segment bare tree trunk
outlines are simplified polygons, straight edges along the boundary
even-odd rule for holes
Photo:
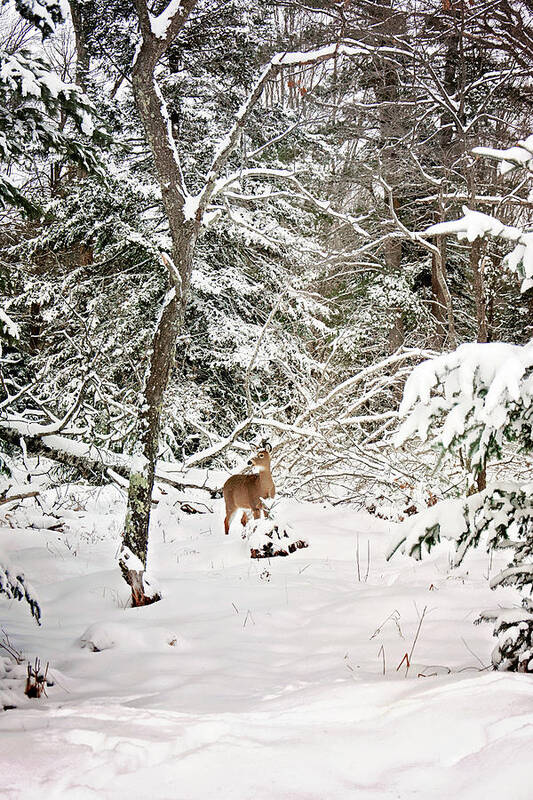
[[[159,594],[151,588],[146,577],[146,571],[151,502],[164,396],[174,361],[176,342],[182,327],[192,264],[192,257],[200,225],[198,219],[186,220],[184,216],[185,191],[165,105],[155,80],[154,71],[156,64],[186,20],[196,2],[185,3],[175,15],[171,24],[176,29],[169,32],[169,41],[153,36],[147,7],[144,0],[137,0],[136,5],[143,37],[142,45],[134,65],[132,77],[134,97],[155,163],[172,240],[172,258],[162,258],[169,271],[171,287],[167,293],[155,332],[138,419],[138,443],[129,483],[128,504],[119,563],[124,577],[132,590],[132,602],[134,606],[149,604],[159,599]]]
[[[479,238],[472,242],[470,253],[470,264],[473,274],[474,292],[477,326],[477,342],[488,342],[487,302],[484,276],[484,260],[481,256],[481,241]]]
[[[456,348],[456,335],[452,300],[446,279],[446,269],[444,260],[441,251],[440,255],[434,255],[433,266],[437,289],[437,298],[442,297],[446,315],[446,325],[447,343],[452,348]]]
[[[432,254],[431,273],[432,303],[431,304],[432,312],[437,324],[435,347],[441,350],[446,340],[447,330],[447,312],[445,291],[443,291],[443,284],[440,273],[440,270],[446,261],[445,237],[438,236],[435,243],[440,252],[440,258],[434,253]]]
[[[145,605],[159,599],[159,595],[151,591],[145,576],[147,557],[151,502],[159,439],[161,415],[163,400],[174,358],[176,340],[183,322],[181,298],[176,297],[175,291],[169,290],[155,333],[150,361],[146,375],[141,408],[138,419],[138,450],[129,478],[128,504],[123,536],[120,565],[125,580],[130,584],[132,591],[132,602],[134,606]]]
[[[396,144],[403,134],[403,120],[394,105],[399,99],[400,78],[398,64],[393,64],[382,58],[375,58],[372,67],[373,71],[370,81],[378,104],[379,148],[383,175],[392,192],[391,200],[397,213],[401,210],[404,200],[401,178],[403,172],[398,155]],[[392,0],[379,0],[369,6],[369,27],[375,29],[377,42],[384,45],[390,44],[394,37],[402,35],[405,31],[405,22],[395,13]],[[384,258],[389,274],[398,275],[401,271],[403,252],[403,240],[392,238],[384,244]],[[402,308],[396,308],[389,334],[389,349],[391,353],[404,344],[405,332]]]
[[[69,4],[75,36],[76,56],[76,72],[75,81],[85,92],[87,88],[87,78],[90,66],[90,58],[86,43],[86,36],[84,19],[79,0],[69,0]]]
[[[437,322],[436,346],[441,349],[447,340],[450,346],[455,346],[455,336],[454,319],[451,294],[448,286],[446,264],[446,242],[444,237],[439,236],[435,242],[440,252],[440,257],[435,254],[432,255],[432,264],[431,277],[433,300],[433,314]],[[458,91],[459,49],[460,38],[458,33],[455,31],[447,36],[447,42],[443,76],[442,75],[444,89],[451,96]],[[456,157],[457,146],[454,142],[453,118],[448,111],[442,111],[440,123],[441,129],[439,139],[443,162],[450,168]],[[439,201],[440,222],[445,220],[445,210],[442,197]]]
[[[390,353],[393,353],[404,345],[405,337],[405,331],[401,309],[397,309],[395,312],[395,319],[392,327],[389,333],[389,349]]]

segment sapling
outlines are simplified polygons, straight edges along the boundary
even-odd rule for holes
[[[423,442],[429,438],[444,459],[461,454],[472,475],[483,486],[486,467],[491,458],[500,456],[505,444],[524,452],[533,450],[533,341],[521,346],[500,342],[463,344],[454,351],[425,362],[414,369],[406,384],[400,412],[405,419],[397,436],[397,446],[416,434]],[[483,537],[490,553],[496,548],[508,548],[513,554],[507,567],[490,580],[491,589],[501,585],[514,586],[522,593],[522,608],[502,609],[496,613],[483,613],[482,618],[495,620],[494,634],[499,641],[492,655],[493,666],[498,669],[533,673],[533,484],[495,483],[464,498],[453,498],[441,502],[404,524],[402,538],[394,546],[389,557],[399,548],[416,558],[421,558],[423,549],[429,550],[444,537],[456,542],[455,566],[460,564],[469,548],[478,545]],[[530,232],[503,223],[485,214],[465,208],[463,219],[432,226],[425,235],[455,234],[471,243],[487,237],[496,237],[512,243],[513,248],[503,262],[522,279],[522,292],[533,286],[533,238]],[[502,174],[518,167],[530,175],[533,162],[533,135],[510,150],[502,151],[480,148],[478,153],[500,161]]]

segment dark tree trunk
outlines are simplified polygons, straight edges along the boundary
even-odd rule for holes
[[[393,353],[404,345],[405,337],[405,332],[402,313],[400,309],[397,309],[395,313],[395,321],[389,333],[389,349],[391,353]]]
[[[69,4],[75,36],[76,56],[76,72],[75,81],[85,92],[87,88],[87,78],[90,66],[90,57],[86,42],[86,30],[80,0],[69,0]]]
[[[488,342],[488,331],[486,291],[484,275],[484,260],[481,255],[481,240],[478,238],[472,243],[470,251],[470,265],[473,273],[474,293],[477,327],[477,341],[483,343]]]
[[[485,490],[487,485],[486,480],[486,466],[484,465],[479,472],[476,479],[477,488],[478,492]]]
[[[440,271],[445,270],[446,257],[445,238],[440,236],[436,238],[435,243],[440,252],[440,259],[436,254],[432,254],[431,273],[432,303],[431,301],[432,314],[437,323],[436,330],[436,335],[434,345],[437,349],[442,349],[446,340],[447,334],[447,301],[441,277]],[[445,279],[445,272],[443,276]]]
[[[151,591],[144,574],[147,562],[148,538],[152,495],[159,438],[161,415],[163,400],[174,358],[176,340],[182,325],[181,299],[176,296],[175,290],[171,289],[167,296],[155,334],[150,361],[146,375],[141,408],[138,419],[138,450],[129,477],[128,506],[124,529],[120,565],[125,579],[132,587],[132,601],[134,606],[144,605],[159,599],[159,595]],[[143,569],[133,567],[139,559]],[[131,559],[130,552],[135,558]]]
[[[374,92],[379,108],[377,119],[379,130],[379,146],[382,174],[392,193],[391,201],[397,213],[401,214],[406,198],[404,189],[404,173],[402,160],[398,153],[397,143],[405,132],[403,117],[398,112],[399,89],[400,85],[399,66],[382,57],[375,57],[369,82]],[[377,45],[390,45],[405,33],[405,18],[396,12],[392,0],[379,0],[368,7],[368,29],[375,32],[372,37]],[[388,274],[397,275],[401,272],[404,249],[402,239],[392,238],[385,242],[384,257]],[[389,351],[393,352],[404,344],[405,333],[403,313],[403,309],[398,308],[393,311],[394,316],[389,332]]]

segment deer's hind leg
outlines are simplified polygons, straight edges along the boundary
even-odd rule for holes
[[[233,521],[238,510],[232,503],[229,503],[226,499],[226,514],[224,522],[225,535],[229,535],[229,530]]]

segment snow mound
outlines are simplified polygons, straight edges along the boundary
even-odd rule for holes
[[[272,518],[253,520],[253,523],[248,523],[249,532],[245,532],[245,536],[250,546],[251,558],[266,558],[278,556],[287,556],[299,549],[305,548],[309,545],[303,539],[299,539],[290,525],[284,524]]]
[[[27,672],[25,664],[19,664],[9,658],[0,656],[0,710],[9,710],[20,706],[29,702],[24,693],[25,684]]]
[[[142,638],[137,635],[129,629],[126,625],[106,622],[107,623],[95,623],[89,626],[80,638],[80,647],[87,648],[94,652],[99,652],[118,647],[122,647],[128,649],[135,649],[143,644]]]

